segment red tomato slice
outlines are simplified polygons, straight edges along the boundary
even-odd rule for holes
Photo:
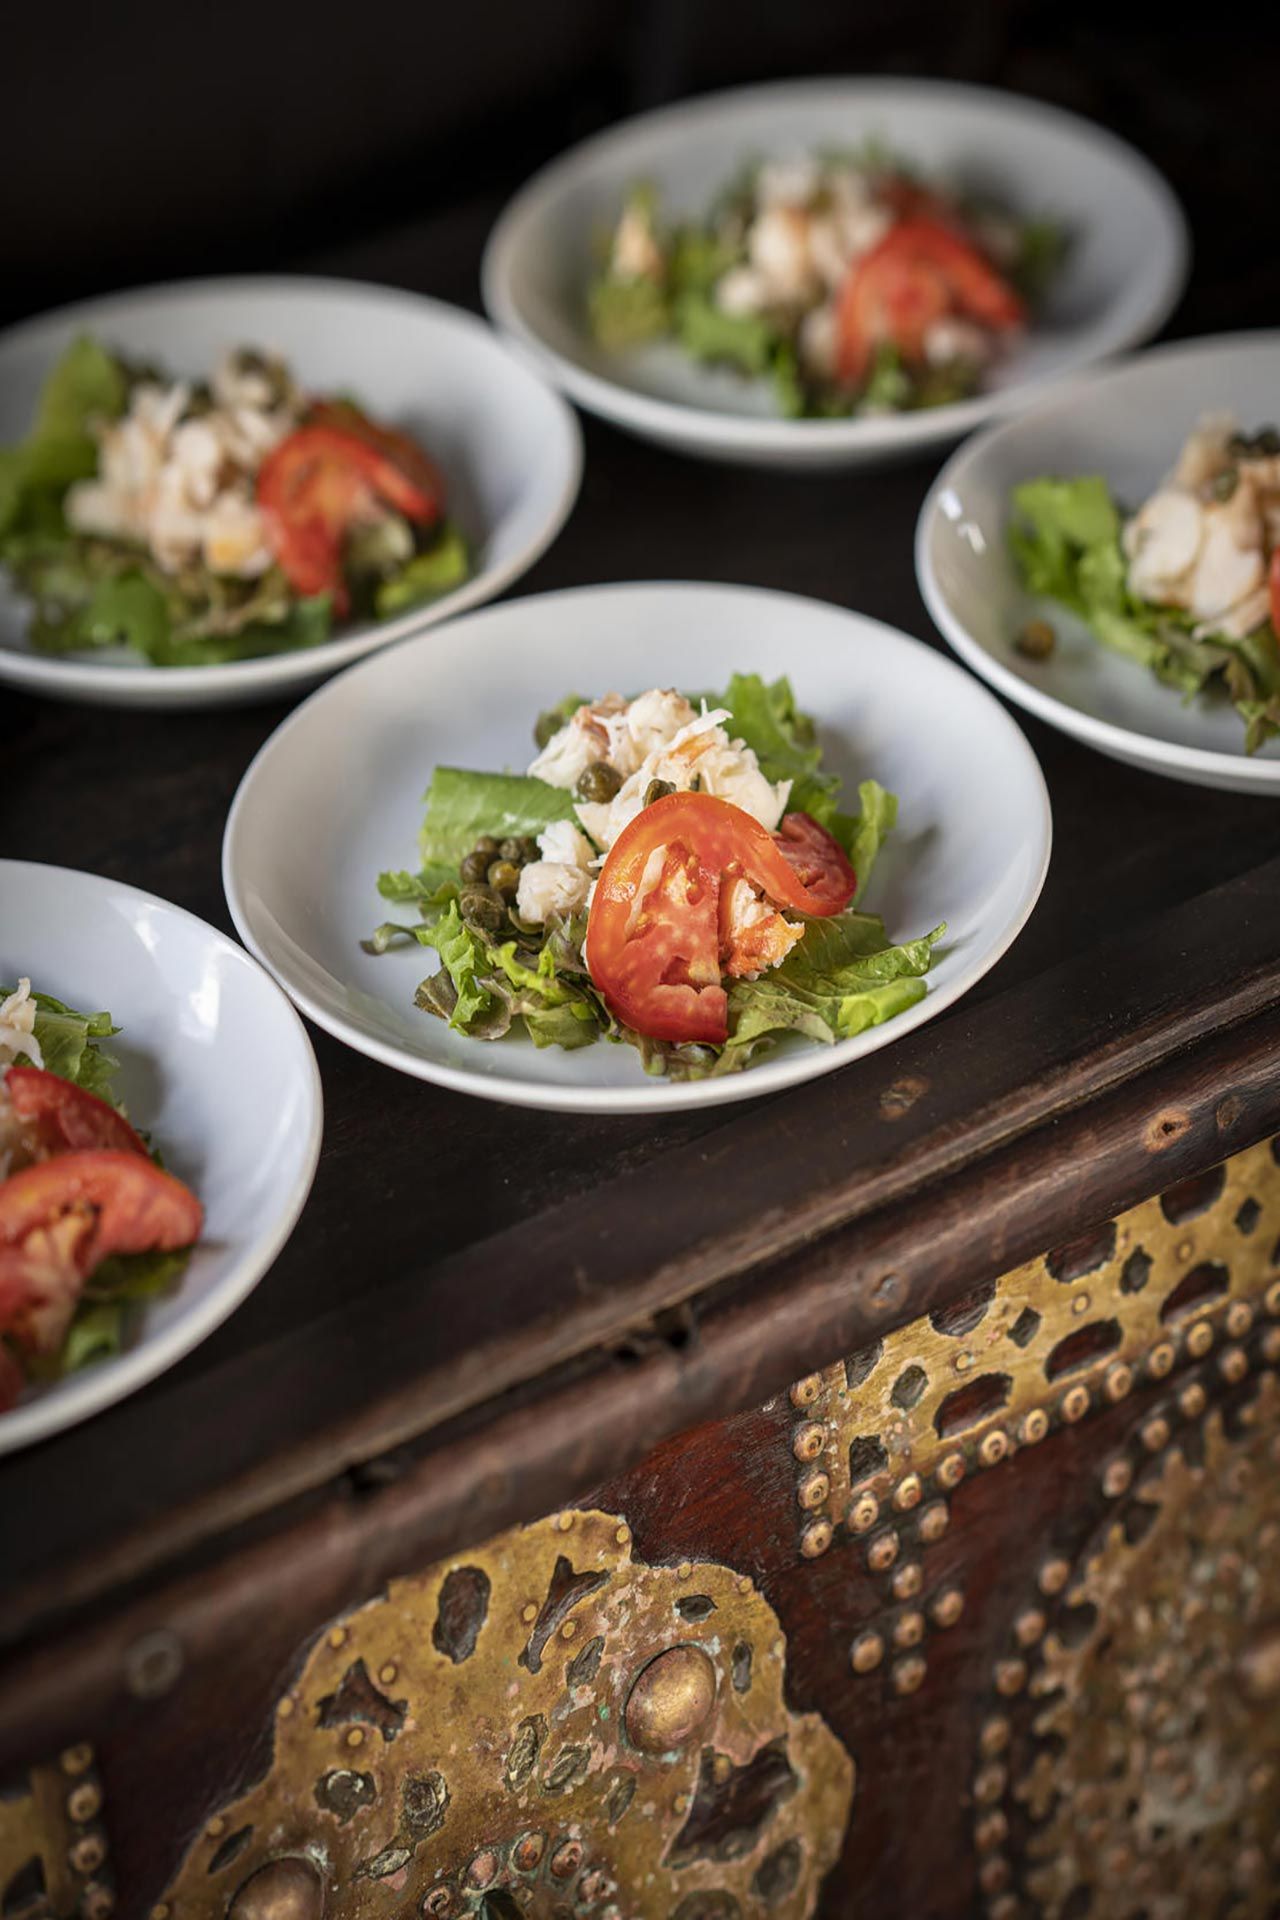
[[[644,809],[619,836],[605,862],[589,913],[585,955],[590,976],[614,1015],[637,1032],[655,1039],[720,1043],[727,1039],[727,996],[721,982],[719,958],[719,903],[722,878],[744,876],[776,905],[823,917],[842,910],[855,890],[852,869],[844,862],[847,884],[837,883],[835,864],[817,861],[815,836],[824,834],[814,821],[787,832],[787,824],[806,822],[806,815],[789,815],[777,840],[749,815],[722,799],[699,793],[676,793]],[[804,882],[799,860],[816,876],[813,888]]]
[[[86,1277],[110,1254],[174,1250],[189,1246],[199,1235],[204,1214],[197,1198],[179,1181],[136,1152],[109,1150],[65,1152],[14,1174],[0,1184],[0,1332],[33,1352],[49,1352],[59,1344]]]
[[[1276,636],[1280,640],[1280,546],[1277,546],[1271,557],[1269,572],[1269,590],[1271,623]]]
[[[792,812],[784,816],[774,840],[812,897],[834,902],[824,910],[827,914],[842,911],[853,897],[857,883],[855,872],[839,842],[811,816],[803,812]],[[813,913],[820,910],[811,907],[804,910]]]
[[[105,1149],[148,1155],[145,1144],[121,1114],[109,1104],[54,1073],[29,1067],[13,1066],[2,1081],[12,1107],[36,1150],[47,1156],[71,1151]]]
[[[321,400],[313,403],[306,414],[306,423],[334,428],[359,438],[391,461],[420,493],[434,502],[436,518],[443,510],[446,488],[441,470],[423,449],[407,434],[375,422],[350,402]]]
[[[854,385],[864,379],[877,345],[891,342],[908,361],[922,358],[927,328],[948,314],[961,314],[999,333],[1020,325],[1026,318],[1025,303],[975,246],[935,218],[911,217],[894,226],[885,238],[852,266],[839,296],[837,365],[841,379]]]
[[[326,425],[305,425],[284,438],[264,460],[258,474],[257,493],[272,549],[292,585],[302,594],[331,593],[336,612],[346,613],[350,599],[342,575],[342,545],[351,526],[387,505],[415,523],[429,525],[440,516],[439,495],[419,488],[388,455],[357,434]]]

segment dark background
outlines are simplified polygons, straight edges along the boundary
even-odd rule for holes
[[[874,72],[947,76],[1016,89],[1095,117],[1132,140],[1171,178],[1192,220],[1198,275],[1172,330],[1204,331],[1280,320],[1272,154],[1280,70],[1280,10],[1266,6],[1235,14],[1178,5],[1099,0],[907,0],[840,5],[834,0],[486,0],[481,4],[394,0],[275,5],[249,0],[183,6],[171,0],[126,0],[93,8],[17,0],[5,19],[6,106],[0,129],[5,269],[0,319],[121,284],[201,273],[325,264],[376,278],[394,259],[398,277],[457,298],[460,262],[413,258],[412,228],[426,222],[439,249],[441,210],[467,208],[466,245],[526,173],[576,139],[623,115],[691,91],[788,75]]]

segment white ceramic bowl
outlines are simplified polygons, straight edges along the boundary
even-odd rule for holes
[[[436,457],[447,479],[450,509],[473,547],[475,571],[460,587],[431,603],[388,621],[348,626],[319,647],[219,665],[158,669],[125,647],[54,657],[31,650],[26,637],[30,607],[0,571],[0,680],[46,694],[107,704],[189,706],[267,698],[304,686],[405,633],[432,626],[499,593],[531,566],[555,538],[573,506],[581,475],[581,442],[575,418],[558,396],[478,318],[434,300],[383,287],[300,277],[195,281],[133,291],[79,304],[16,326],[0,336],[0,446],[21,439],[30,423],[42,378],[72,338],[88,332],[134,359],[153,360],[177,376],[204,377],[227,346],[246,344],[281,351],[309,390],[352,394],[375,415],[417,437]]]
[[[150,1132],[170,1169],[191,1186],[205,1208],[204,1232],[175,1290],[144,1305],[133,1342],[121,1355],[29,1392],[15,1409],[0,1415],[0,1454],[69,1426],[121,1398],[175,1363],[214,1330],[252,1290],[288,1238],[310,1190],[320,1146],[323,1103],[314,1055],[302,1024],[274,983],[234,942],[185,911],[114,880],[51,866],[0,859],[0,982],[28,975],[35,987],[85,1011],[108,1010],[122,1031],[104,1044],[122,1062],[117,1084],[134,1124]]]
[[[483,266],[484,299],[491,315],[578,404],[638,434],[698,456],[790,467],[848,466],[875,462],[955,439],[981,422],[1025,403],[1037,384],[1113,354],[1154,333],[1174,307],[1187,274],[1188,244],[1184,218],[1167,184],[1138,153],[1106,130],[1033,99],[944,82],[846,79],[785,82],[699,98],[625,122],[575,148],[540,172],[505,209],[490,238]],[[594,342],[586,320],[585,297],[599,234],[615,222],[629,185],[652,180],[671,213],[702,219],[712,199],[745,160],[855,144],[875,136],[927,174],[989,188],[1025,214],[1059,217],[1075,236],[1070,256],[1026,342],[993,374],[991,387],[970,401],[915,413],[838,421],[778,418],[766,386],[696,365],[669,343],[632,354],[608,353]]]
[[[594,1112],[656,1112],[752,1097],[813,1077],[886,1045],[949,1005],[998,960],[1029,915],[1043,882],[1050,847],[1050,805],[1038,765],[1020,731],[990,695],[937,652],[865,617],[792,595],[731,586],[652,583],[585,588],[510,602],[378,655],[315,694],[275,731],[246,772],[228,819],[222,859],[227,900],[243,938],[315,1022],[368,1056],[450,1088],[530,1106]],[[900,939],[949,923],[922,1001],[902,1016],[830,1049],[798,1041],[747,1072],[684,1086],[646,1077],[633,1047],[600,1043],[568,1053],[514,1038],[485,1044],[414,1008],[414,988],[436,959],[418,947],[374,957],[361,952],[360,939],[394,913],[375,891],[380,869],[414,867],[423,796],[436,764],[522,770],[532,756],[535,716],[570,689],[587,693],[675,685],[694,690],[724,687],[735,670],[790,676],[799,702],[818,719],[830,765],[850,783],[872,775],[900,796],[899,826],[873,876],[867,903]]]
[[[1145,669],[1107,649],[1057,603],[1032,598],[1021,585],[1007,545],[1011,489],[1023,480],[1046,474],[1064,477],[1101,473],[1121,502],[1135,507],[1171,469],[1183,441],[1202,413],[1231,411],[1247,429],[1274,422],[1280,409],[1280,332],[1235,335],[1161,347],[1046,395],[1035,409],[968,442],[945,466],[924,502],[916,533],[918,584],[934,621],[963,660],[1008,698],[1071,736],[1119,760],[1192,783],[1236,791],[1280,795],[1280,739],[1273,739],[1251,758],[1244,753],[1244,723],[1225,700],[1184,699]],[[1028,618],[1048,618],[1059,638],[1050,660],[1038,663],[1021,656],[1011,643]]]

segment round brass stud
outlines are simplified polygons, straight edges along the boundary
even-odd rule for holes
[[[631,1530],[625,1523],[619,1525],[615,1531],[615,1542],[621,1546],[626,1546],[631,1541]]]
[[[1109,1367],[1104,1378],[1104,1391],[1109,1401],[1115,1403],[1127,1396],[1133,1386],[1133,1369],[1127,1363],[1119,1362]]]
[[[319,1920],[325,1910],[324,1890],[319,1871],[310,1860],[294,1856],[271,1861],[257,1869],[237,1890],[227,1910],[227,1920]]]
[[[943,1500],[934,1500],[924,1507],[919,1515],[918,1526],[920,1538],[927,1543],[934,1543],[944,1535],[949,1524],[949,1509]]]
[[[733,1762],[728,1754],[715,1754],[713,1762],[713,1776],[717,1783],[724,1785],[731,1777],[733,1772]]]
[[[154,1905],[150,1911],[149,1920],[170,1920],[171,1910],[167,1903],[162,1902]]]
[[[445,1920],[453,1913],[454,1903],[452,1891],[446,1886],[440,1886],[428,1893],[422,1902],[421,1911],[424,1916],[430,1916],[430,1920]]]
[[[86,1833],[73,1843],[68,1852],[68,1859],[74,1871],[83,1876],[91,1875],[103,1862],[106,1856],[105,1841],[100,1833],[92,1831]]]
[[[336,1650],[340,1648],[346,1643],[348,1636],[347,1628],[336,1626],[328,1631],[327,1640],[330,1647]]]
[[[998,1660],[995,1669],[995,1685],[998,1692],[1007,1697],[1011,1697],[1021,1692],[1026,1683],[1028,1671],[1026,1661],[1016,1658]]]
[[[388,1686],[394,1684],[398,1674],[398,1668],[394,1662],[387,1662],[379,1669],[378,1678],[381,1685]]]
[[[539,1831],[529,1831],[519,1837],[512,1850],[512,1863],[520,1873],[529,1873],[535,1870],[540,1863],[545,1850],[546,1840],[545,1834]]]
[[[958,1622],[962,1614],[964,1606],[964,1594],[958,1587],[952,1587],[945,1590],[936,1597],[931,1606],[931,1616],[936,1626],[943,1629],[949,1628]]]
[[[1089,1389],[1080,1383],[1067,1390],[1059,1404],[1063,1419],[1069,1423],[1076,1423],[1088,1413],[1090,1404]]]
[[[793,1437],[792,1448],[795,1458],[804,1463],[812,1462],[818,1458],[823,1449],[825,1438],[825,1429],[819,1422],[806,1422],[797,1427]]]
[[[66,1803],[68,1815],[73,1822],[82,1824],[92,1819],[100,1810],[102,1803],[102,1795],[98,1786],[93,1782],[85,1781],[71,1790]]]
[[[923,1682],[927,1670],[924,1658],[918,1655],[909,1655],[893,1664],[892,1678],[895,1691],[903,1695],[915,1692]]]
[[[1063,1590],[1069,1580],[1071,1571],[1070,1562],[1062,1557],[1056,1556],[1043,1563],[1038,1576],[1038,1584],[1042,1592],[1047,1595],[1055,1595]]]
[[[872,1572],[879,1573],[886,1572],[896,1561],[900,1546],[899,1535],[894,1530],[888,1530],[876,1536],[869,1542],[866,1555],[868,1566]]]
[[[985,1757],[994,1757],[1007,1750],[1010,1742],[1012,1729],[1010,1721],[1004,1715],[993,1715],[984,1722],[979,1735],[979,1749]]]
[[[854,1641],[850,1653],[851,1666],[855,1672],[865,1674],[875,1669],[881,1662],[884,1652],[884,1644],[881,1636],[873,1631],[864,1631]]]
[[[859,1534],[867,1532],[876,1522],[879,1517],[880,1509],[879,1502],[871,1492],[863,1491],[851,1501],[847,1516],[848,1525],[852,1531]]]
[[[561,1638],[567,1641],[571,1640],[576,1636],[577,1628],[577,1623],[571,1619],[566,1621],[561,1625],[560,1632]]]
[[[1151,1377],[1159,1379],[1165,1377],[1171,1370],[1175,1362],[1176,1352],[1171,1342],[1163,1341],[1152,1348],[1146,1359],[1146,1370]]]
[[[1274,1364],[1280,1360],[1280,1328],[1269,1328],[1264,1334],[1261,1344],[1261,1349],[1264,1360],[1269,1364]]]
[[[1047,1624],[1045,1612],[1038,1608],[1028,1608],[1018,1615],[1014,1623],[1014,1635],[1020,1647],[1029,1648],[1034,1645],[1043,1637]]]
[[[1001,1845],[1008,1835],[1008,1822],[1006,1816],[998,1808],[985,1813],[977,1822],[974,1831],[974,1841],[976,1850],[980,1852],[989,1852]]]
[[[1201,1357],[1208,1352],[1213,1343],[1214,1335],[1213,1325],[1208,1321],[1202,1320],[1194,1323],[1187,1332],[1185,1344],[1189,1353],[1194,1357]]]
[[[571,1877],[581,1864],[583,1849],[579,1842],[572,1840],[564,1842],[552,1855],[549,1864],[550,1873],[555,1879],[565,1880]]]
[[[276,1710],[277,1716],[281,1719],[289,1719],[295,1711],[295,1703],[291,1696],[285,1695],[277,1703]]]
[[[1017,1920],[1020,1912],[1019,1902],[1015,1896],[1008,1894],[1003,1894],[988,1909],[988,1920]]]
[[[804,1377],[792,1385],[790,1392],[791,1404],[797,1408],[804,1408],[812,1405],[818,1399],[821,1389],[821,1377],[815,1373]]]
[[[952,1490],[960,1483],[965,1473],[965,1462],[963,1454],[957,1451],[944,1456],[935,1470],[936,1483],[945,1490]]]
[[[902,1512],[909,1511],[919,1504],[923,1490],[920,1476],[914,1472],[905,1475],[895,1488],[892,1497],[894,1507]]]
[[[1273,1316],[1280,1315],[1280,1281],[1276,1281],[1269,1286],[1264,1295],[1264,1305],[1267,1312]]]
[[[226,1822],[224,1816],[218,1815],[209,1819],[206,1824],[205,1831],[206,1838],[217,1839],[225,1832]]]
[[[553,1524],[557,1530],[566,1533],[572,1530],[574,1522],[573,1513],[566,1511],[556,1516]]]
[[[913,1598],[920,1593],[923,1583],[923,1573],[919,1563],[909,1562],[898,1567],[892,1576],[891,1589],[894,1597],[900,1601]]]
[[[1043,1408],[1034,1408],[1025,1415],[1019,1426],[1018,1437],[1023,1445],[1036,1445],[1045,1438],[1049,1430],[1049,1415]]]
[[[624,1710],[624,1726],[631,1743],[642,1752],[657,1754],[681,1747],[703,1726],[714,1706],[716,1694],[716,1671],[708,1655],[696,1645],[682,1645],[670,1648],[647,1663],[633,1681]]]
[[[1244,1350],[1237,1346],[1225,1347],[1218,1357],[1217,1365],[1222,1376],[1229,1384],[1235,1384],[1244,1378],[1248,1371],[1248,1357]]]
[[[347,1746],[354,1749],[362,1745],[365,1737],[362,1728],[353,1728],[346,1734],[346,1742]]]
[[[822,1506],[830,1494],[830,1479],[826,1472],[818,1470],[807,1475],[802,1479],[798,1491],[798,1502],[803,1510],[812,1511]]]
[[[802,1528],[800,1540],[800,1553],[806,1558],[811,1559],[819,1557],[827,1551],[831,1544],[833,1533],[832,1523],[824,1517],[810,1521]]]
[[[982,1768],[975,1778],[973,1788],[975,1802],[980,1806],[989,1807],[995,1805],[1003,1796],[1007,1782],[1007,1769],[1001,1764],[993,1763]]]
[[[1118,1498],[1127,1491],[1132,1483],[1133,1469],[1127,1458],[1119,1457],[1108,1462],[1102,1474],[1102,1486],[1105,1495],[1110,1498]]]
[[[909,1610],[901,1615],[894,1625],[893,1634],[894,1644],[900,1649],[908,1649],[919,1645],[924,1636],[925,1622],[923,1614],[916,1610]]]
[[[89,1768],[93,1761],[93,1748],[87,1743],[80,1743],[65,1750],[60,1757],[60,1764],[64,1772],[73,1776],[81,1774]]]
[[[100,1882],[89,1882],[83,1890],[80,1899],[79,1912],[83,1920],[106,1920],[115,1910],[115,1897],[110,1887]]]
[[[996,1428],[985,1435],[980,1444],[978,1451],[981,1464],[989,1468],[1001,1462],[1006,1456],[1009,1450],[1009,1439],[1003,1430]]]
[[[1229,1306],[1225,1316],[1224,1323],[1227,1334],[1234,1339],[1241,1339],[1251,1330],[1254,1316],[1252,1306],[1246,1301],[1240,1300],[1234,1302]]]
[[[465,1877],[466,1885],[477,1890],[484,1890],[492,1885],[497,1875],[500,1863],[496,1851],[492,1849],[484,1849],[473,1856],[467,1868]]]
[[[1011,1871],[1008,1862],[1003,1856],[994,1855],[982,1863],[978,1876],[980,1886],[983,1892],[989,1895],[999,1893],[1010,1883]]]
[[[1163,1415],[1154,1415],[1143,1424],[1139,1431],[1142,1443],[1147,1450],[1153,1453],[1158,1452],[1167,1445],[1171,1436],[1170,1422]]]
[[[1198,1418],[1204,1411],[1207,1404],[1207,1396],[1203,1387],[1199,1382],[1191,1382],[1180,1391],[1178,1398],[1179,1411],[1188,1419]]]
[[[686,1560],[681,1562],[676,1569],[676,1578],[684,1582],[692,1577],[692,1563]]]
[[[1088,1311],[1092,1303],[1090,1295],[1086,1292],[1077,1294],[1072,1301],[1072,1313],[1078,1317]]]
[[[521,1610],[521,1620],[527,1624],[531,1624],[537,1619],[538,1611],[537,1603],[529,1602],[524,1605]]]

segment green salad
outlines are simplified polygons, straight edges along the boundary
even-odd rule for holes
[[[522,1029],[537,1047],[578,1048],[604,1039],[636,1046],[646,1071],[689,1081],[749,1068],[789,1033],[829,1046],[893,1017],[920,1001],[941,927],[899,944],[860,902],[898,808],[895,797],[867,778],[847,811],[838,777],[825,769],[813,721],[797,709],[789,682],[740,673],[722,693],[689,696],[656,687],[636,697],[568,698],[537,719],[536,754],[525,774],[437,767],[426,795],[418,871],[384,871],[377,887],[401,912],[363,943],[374,954],[414,941],[438,954],[439,964],[417,987],[416,1005],[469,1037],[492,1041]]]
[[[750,380],[768,383],[782,415],[816,418],[888,413],[946,404],[971,396],[1033,317],[1066,252],[1066,233],[1052,220],[1023,218],[952,186],[926,183],[875,144],[853,153],[824,153],[750,164],[729,184],[703,219],[671,218],[651,185],[636,184],[606,242],[603,261],[587,292],[588,320],[599,344],[616,353],[668,339],[694,362],[730,368]]]
[[[1280,733],[1280,437],[1273,428],[1246,435],[1226,418],[1205,420],[1188,438],[1172,475],[1133,513],[1120,506],[1103,476],[1034,478],[1013,489],[1009,540],[1022,581],[1031,593],[1055,601],[1083,621],[1101,643],[1140,665],[1187,700],[1208,696],[1231,701],[1244,724],[1244,749],[1249,754]],[[1020,652],[1046,658],[1055,642],[1051,625],[1036,620],[1014,638]]]
[[[22,981],[12,988],[0,984],[0,1412],[14,1402],[28,1384],[51,1382],[122,1350],[138,1304],[168,1291],[185,1266],[202,1219],[199,1201],[164,1168],[157,1150],[129,1124],[114,1086],[119,1063],[103,1044],[119,1031],[107,1012],[81,1013]]]
[[[31,606],[29,641],[40,652],[63,654],[125,644],[159,667],[206,665],[312,647],[328,638],[337,620],[390,618],[459,586],[471,570],[466,543],[446,512],[444,480],[427,455],[408,435],[374,421],[349,399],[303,393],[284,361],[245,347],[226,354],[205,380],[176,380],[87,336],[74,340],[49,374],[26,439],[0,451],[0,562]]]

